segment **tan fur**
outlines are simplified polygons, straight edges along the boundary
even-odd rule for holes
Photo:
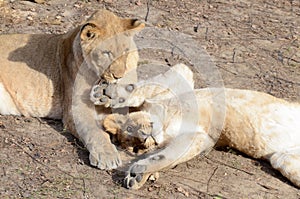
[[[91,164],[102,169],[112,169],[121,164],[117,151],[101,128],[96,122],[94,106],[88,99],[91,86],[101,76],[109,82],[115,82],[125,74],[137,66],[138,55],[132,38],[133,34],[143,28],[144,24],[132,19],[123,19],[106,10],[101,10],[94,13],[86,23],[62,35],[38,34],[20,34],[0,35],[0,87],[0,103],[6,103],[8,107],[0,106],[0,114],[15,114],[36,117],[45,117],[59,119],[63,119],[64,125],[83,141],[90,153]],[[103,110],[98,110],[99,119],[108,113]],[[74,94],[74,87],[78,88]]]
[[[189,88],[184,85],[184,89],[179,89],[187,92],[171,97],[173,91],[183,84],[177,74],[182,74],[189,85],[193,86],[193,81],[186,71],[188,67],[181,65],[176,65],[169,71],[155,78],[134,84],[135,89],[125,92],[128,85],[110,85],[107,94],[115,97],[109,102],[113,108],[118,108],[130,106],[137,107],[141,110],[150,114],[141,116],[143,124],[149,120],[153,123],[152,136],[159,145],[168,142],[167,147],[143,158],[132,164],[125,179],[125,186],[134,189],[140,188],[146,180],[150,173],[171,167],[188,160],[210,149],[218,140],[217,145],[233,147],[255,158],[263,158],[269,160],[272,166],[279,171],[298,187],[300,187],[300,132],[299,128],[300,104],[296,103],[291,103],[264,93],[247,90],[215,88],[198,89],[193,91],[194,95],[188,92]],[[161,87],[156,82],[164,82],[164,85],[176,85],[176,87]],[[184,114],[192,111],[196,113],[190,117]],[[192,101],[193,95],[196,101]],[[130,117],[130,115],[121,117]]]
[[[103,121],[103,125],[105,130],[113,135],[122,148],[127,149],[129,152],[134,153],[142,154],[147,152],[154,147],[156,143],[154,139],[151,135],[152,135],[152,124],[149,113],[140,111],[142,112],[134,112],[127,115],[118,114],[118,113],[108,115]]]

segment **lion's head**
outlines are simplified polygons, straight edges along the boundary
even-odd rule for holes
[[[106,131],[110,133],[116,137],[118,143],[120,143],[121,147],[126,148],[133,148],[135,152],[141,149],[148,149],[155,145],[155,141],[152,136],[152,132],[153,128],[152,122],[150,119],[150,114],[146,112],[141,111],[139,112],[134,112],[126,115],[118,114],[117,113],[108,115],[103,121],[103,126]]]
[[[89,68],[96,72],[98,76],[103,78],[107,81],[111,83],[115,82],[125,74],[130,71],[137,68],[138,54],[133,38],[134,34],[143,29],[145,25],[136,19],[121,18],[106,10],[101,10],[96,12],[88,19],[86,23],[81,26],[80,33],[80,43],[84,59],[88,64]]]

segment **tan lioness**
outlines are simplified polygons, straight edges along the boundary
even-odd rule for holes
[[[101,77],[108,82],[115,82],[131,69],[136,68],[138,56],[133,39],[133,34],[143,28],[144,24],[134,19],[128,19],[120,18],[105,9],[96,12],[82,25],[64,34],[9,34],[0,36],[0,114],[6,115],[10,114],[37,117],[44,117],[58,119],[63,119],[64,126],[80,138],[90,153],[90,163],[102,169],[112,169],[122,164],[119,155],[114,145],[112,145],[107,135],[96,122],[95,117],[101,118],[108,112],[103,109],[98,109],[98,115],[95,114],[94,106],[89,100],[89,93],[92,85]]]
[[[206,88],[193,90],[193,75],[187,66],[181,64],[173,67],[165,73],[153,78],[133,84],[126,84],[108,85],[104,93],[110,98],[109,105],[114,108],[129,107],[127,106],[138,107],[142,112],[136,112],[125,115],[113,114],[104,119],[105,126],[108,131],[117,133],[121,136],[128,137],[133,134],[138,142],[127,142],[131,144],[147,142],[160,146],[165,143],[167,147],[149,154],[135,162],[131,165],[125,178],[125,186],[134,189],[140,188],[145,182],[150,174],[176,165],[189,160],[199,154],[206,152],[216,143],[220,146],[229,146],[235,148],[252,157],[269,160],[272,166],[280,172],[298,187],[300,187],[300,131],[299,127],[300,109],[300,103],[291,103],[264,93],[255,91],[223,88]]]

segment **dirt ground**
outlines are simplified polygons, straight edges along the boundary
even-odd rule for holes
[[[262,0],[253,1],[249,0],[234,1],[220,0],[160,0],[124,0],[120,1],[112,0],[39,0],[35,1],[0,0],[0,33],[63,33],[76,26],[83,21],[94,11],[100,8],[106,8],[121,16],[128,16],[143,19],[147,16],[148,23],[154,26],[182,32],[190,35],[202,45],[213,58],[221,74],[226,87],[249,89],[261,91],[292,101],[300,101],[300,0],[283,1],[277,0],[266,1]],[[213,150],[205,157],[198,157],[167,171],[161,172],[160,179],[154,183],[148,182],[144,187],[137,191],[127,190],[120,185],[120,177],[114,172],[101,171],[90,166],[88,162],[88,153],[72,135],[64,130],[61,121],[9,116],[0,116],[0,198],[216,198],[300,198],[300,190],[296,188],[278,172],[272,169],[268,162],[247,157],[231,149]]]

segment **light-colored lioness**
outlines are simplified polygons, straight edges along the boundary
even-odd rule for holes
[[[10,114],[37,117],[44,117],[58,119],[63,119],[65,127],[81,139],[90,153],[90,163],[102,169],[113,169],[120,165],[121,161],[115,146],[111,144],[109,137],[97,123],[95,117],[101,118],[109,112],[101,108],[97,109],[99,115],[95,115],[94,106],[89,99],[90,88],[100,76],[108,82],[115,82],[126,73],[137,66],[138,56],[133,39],[133,35],[145,26],[144,24],[134,19],[120,18],[107,10],[98,10],[84,24],[64,34],[59,35],[49,34],[14,34],[0,35],[0,114],[6,115]]]
[[[217,145],[233,147],[255,158],[263,158],[269,160],[272,166],[279,171],[298,187],[300,187],[300,132],[299,127],[300,105],[296,103],[291,103],[264,93],[248,90],[213,88],[196,89],[192,93],[188,93],[193,87],[192,73],[186,65],[176,65],[165,73],[151,79],[128,85],[109,85],[104,92],[110,99],[107,103],[114,108],[133,106],[149,113],[139,112],[134,118],[143,118],[147,121],[151,121],[153,127],[151,136],[159,146],[166,142],[166,147],[138,160],[131,165],[125,178],[125,186],[134,189],[140,188],[145,182],[151,173],[172,167],[208,150],[217,142]],[[126,121],[131,120],[130,115],[121,115],[115,114],[109,118],[111,124],[105,128],[111,131],[122,131],[121,127],[127,127]],[[187,83],[191,89],[188,88],[174,96],[174,91],[183,84],[182,77]],[[113,121],[122,121],[115,125]],[[193,118],[189,113],[195,114]],[[143,132],[143,128],[139,132]],[[149,129],[144,129],[149,132]]]

